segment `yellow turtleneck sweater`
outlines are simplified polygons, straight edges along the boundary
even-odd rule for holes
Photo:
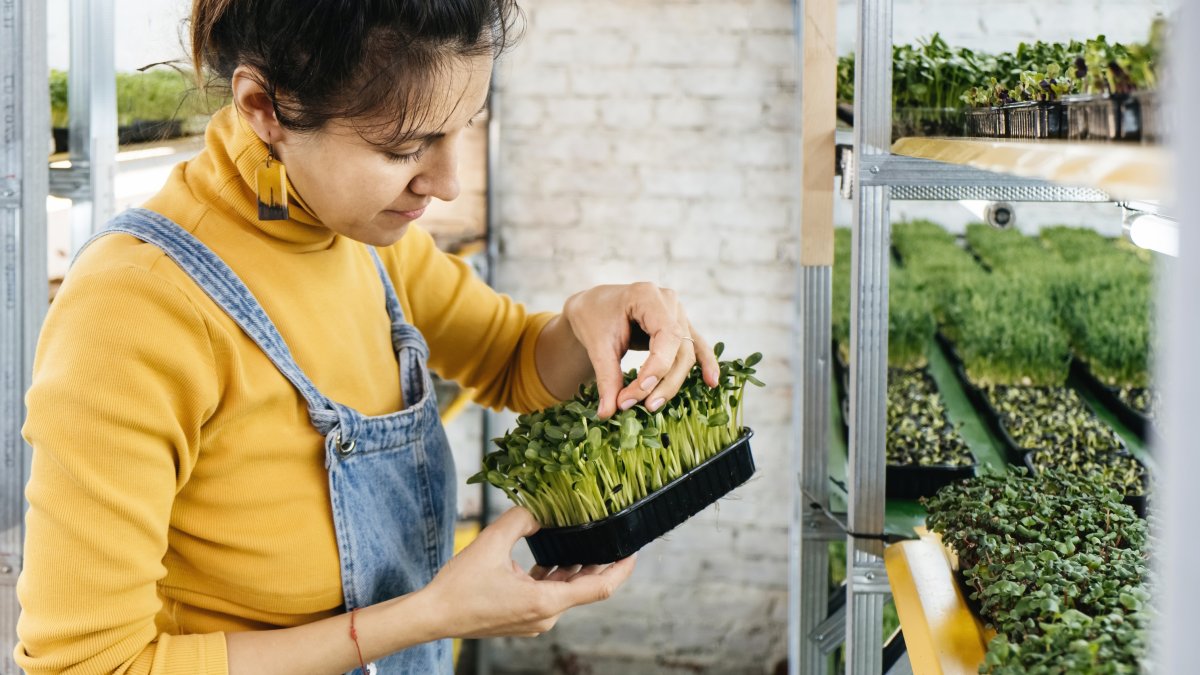
[[[337,613],[343,596],[321,437],[309,422],[305,401],[252,341],[190,278],[158,249],[121,233],[98,240],[76,261],[46,319],[39,343],[24,435],[34,448],[24,567],[17,588],[22,608],[15,659],[27,672],[226,673],[225,632],[295,626]],[[243,279],[280,331],[300,366],[324,394],[369,415],[387,414],[401,407],[399,376],[380,279],[365,245],[334,234],[314,219],[293,191],[290,222],[258,222],[253,175],[267,149],[228,107],[213,117],[201,155],[179,166],[147,208],[169,217],[210,247]],[[412,225],[400,242],[379,252],[397,289],[407,319],[419,328],[431,346],[430,366],[441,375],[475,389],[480,403],[530,411],[556,402],[537,375],[534,353],[537,337],[552,315],[534,314],[485,286],[462,260],[438,251],[428,233]]]

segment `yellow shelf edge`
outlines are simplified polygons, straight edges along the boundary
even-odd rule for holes
[[[885,553],[885,562],[912,669],[916,675],[975,675],[984,658],[987,644],[993,635],[969,609],[964,596],[955,579],[949,553],[936,535],[925,534],[920,539],[901,542],[888,547]]]

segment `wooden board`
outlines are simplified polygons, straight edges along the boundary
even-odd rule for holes
[[[801,230],[800,257],[802,266],[832,266],[834,253],[833,218],[835,163],[836,98],[836,20],[837,4],[835,0],[807,0],[804,5],[803,63],[800,94],[801,118]]]

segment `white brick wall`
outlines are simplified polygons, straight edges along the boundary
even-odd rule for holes
[[[763,673],[785,656],[789,422],[795,242],[788,225],[793,200],[790,172],[792,76],[791,7],[789,0],[719,2],[555,0],[527,5],[528,33],[502,69],[502,163],[496,179],[501,202],[499,287],[539,309],[558,309],[568,294],[594,284],[651,280],[679,290],[697,329],[710,339],[726,341],[729,354],[765,353],[760,371],[770,387],[749,393],[748,423],[756,429],[755,452],[760,469],[752,484],[643,551],[634,577],[613,601],[572,611],[542,639],[499,641],[494,662],[502,672],[568,672],[573,659],[588,673]]]

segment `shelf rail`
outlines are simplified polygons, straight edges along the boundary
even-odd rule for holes
[[[0,120],[3,142],[0,146],[0,655],[0,674],[15,675],[19,672],[10,656],[14,648],[19,610],[14,587],[22,566],[24,533],[23,518],[25,507],[23,488],[28,475],[31,452],[19,433],[24,415],[23,395],[29,384],[35,342],[47,305],[47,275],[46,202],[48,187],[47,163],[50,117],[46,85],[48,78],[46,42],[47,10],[43,0],[9,0],[0,3]]]

